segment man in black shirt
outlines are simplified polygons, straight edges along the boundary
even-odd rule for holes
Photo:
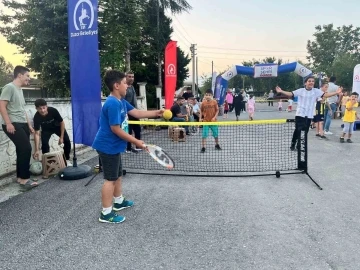
[[[184,104],[185,100],[183,97],[178,97],[177,100],[173,106],[171,107],[172,117],[170,120],[174,122],[183,122],[187,121],[184,119],[188,116],[184,114],[182,114],[181,110],[181,106]],[[189,135],[188,127],[186,126],[185,125],[186,134]]]
[[[41,127],[41,148],[43,154],[50,152],[49,141],[50,137],[55,133],[59,138],[58,145],[64,145],[64,153],[66,160],[67,166],[71,166],[70,159],[71,143],[68,135],[65,129],[65,124],[62,118],[57,109],[52,107],[48,107],[46,101],[43,99],[38,99],[35,101],[35,105],[37,112],[34,116],[35,144],[35,152],[33,155],[34,160],[39,158],[39,153],[40,129]]]

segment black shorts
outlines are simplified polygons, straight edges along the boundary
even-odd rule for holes
[[[324,120],[324,115],[322,114],[318,114],[314,116],[313,121],[315,123],[319,122],[323,122]]]
[[[111,181],[115,181],[120,177],[122,176],[122,171],[123,173],[122,166],[121,155],[120,153],[116,154],[108,154],[97,151],[99,155],[99,157],[101,161],[104,178],[106,180]]]
[[[229,111],[230,110],[224,110],[224,114],[227,114]]]

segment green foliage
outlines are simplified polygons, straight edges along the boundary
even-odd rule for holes
[[[307,42],[307,48],[309,55],[307,58],[311,61],[314,70],[318,72],[326,72],[328,76],[332,75],[336,73],[336,64],[334,67],[334,62],[345,55],[351,55],[358,59],[360,52],[360,27],[354,27],[353,25],[338,27],[336,28],[331,24],[321,26],[319,25],[315,27],[316,32],[313,35],[315,40]],[[347,62],[351,65],[351,60]]]
[[[336,77],[338,83],[346,89],[346,90],[351,91],[353,82],[353,75],[354,67],[358,64],[360,63],[360,56],[359,56],[355,54],[345,53],[341,53],[343,54],[338,54],[336,58],[335,58],[331,68],[335,72],[333,73]]]
[[[40,72],[39,78],[43,79],[44,87],[48,88],[51,94],[58,96],[69,93],[70,86],[70,82],[68,58],[68,38],[67,15],[67,4],[66,0],[51,1],[35,0],[28,0],[24,3],[13,0],[3,0],[4,6],[12,10],[14,15],[0,15],[0,21],[4,25],[0,27],[0,32],[7,38],[8,42],[16,45],[20,48],[20,52],[28,56],[27,66],[33,71]]]
[[[172,34],[171,21],[163,11],[168,9],[174,13],[190,10],[190,5],[185,0],[160,0],[160,6],[156,5],[155,0],[99,0],[99,49],[101,69],[102,73],[108,68],[115,68],[125,71],[127,65],[129,66],[131,60],[131,67],[139,81],[148,81],[149,87],[157,84],[157,74],[158,52],[163,59],[163,51]],[[0,14],[0,32],[7,38],[8,42],[17,45],[20,49],[20,53],[28,55],[27,66],[34,71],[40,73],[39,77],[43,82],[43,87],[47,88],[49,96],[69,96],[70,90],[70,75],[68,45],[67,0],[50,1],[38,0],[28,0],[24,1],[12,0],[4,0],[3,3],[5,7],[11,10],[13,15]],[[178,69],[179,73],[178,86],[189,76],[187,66],[190,60],[182,51],[178,49]],[[157,27],[157,20],[158,12],[161,23],[158,32]]]
[[[0,56],[0,89],[6,84],[10,82],[12,80],[10,79],[9,78],[9,74],[12,74],[13,70],[13,66],[9,63],[7,62],[3,56]]]

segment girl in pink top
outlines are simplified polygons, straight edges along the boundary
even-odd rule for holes
[[[249,119],[252,120],[253,120],[253,118],[255,110],[255,101],[252,94],[251,96],[250,94],[250,97],[248,101],[247,102],[247,110],[249,115]]]
[[[230,89],[228,89],[225,99],[227,102],[229,106],[229,112],[232,112],[233,106],[233,99],[234,97]]]

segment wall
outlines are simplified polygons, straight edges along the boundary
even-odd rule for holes
[[[16,170],[16,154],[14,145],[2,130],[2,126],[0,124],[0,153],[2,153],[0,156],[0,177],[13,172]],[[72,131],[72,113],[70,101],[69,99],[46,99],[49,106],[55,107],[60,113],[64,120],[66,129],[68,133],[71,140],[73,136]],[[36,112],[34,104],[33,106],[35,100],[26,100],[26,110],[28,115],[31,120]],[[50,139],[49,143],[51,151],[55,151],[60,149],[58,145],[58,138],[55,134]],[[146,109],[146,100],[142,97],[138,97],[138,109]],[[34,139],[31,135],[31,143],[34,150]],[[82,145],[78,145],[75,147],[82,147]],[[31,163],[35,160],[31,159]]]

